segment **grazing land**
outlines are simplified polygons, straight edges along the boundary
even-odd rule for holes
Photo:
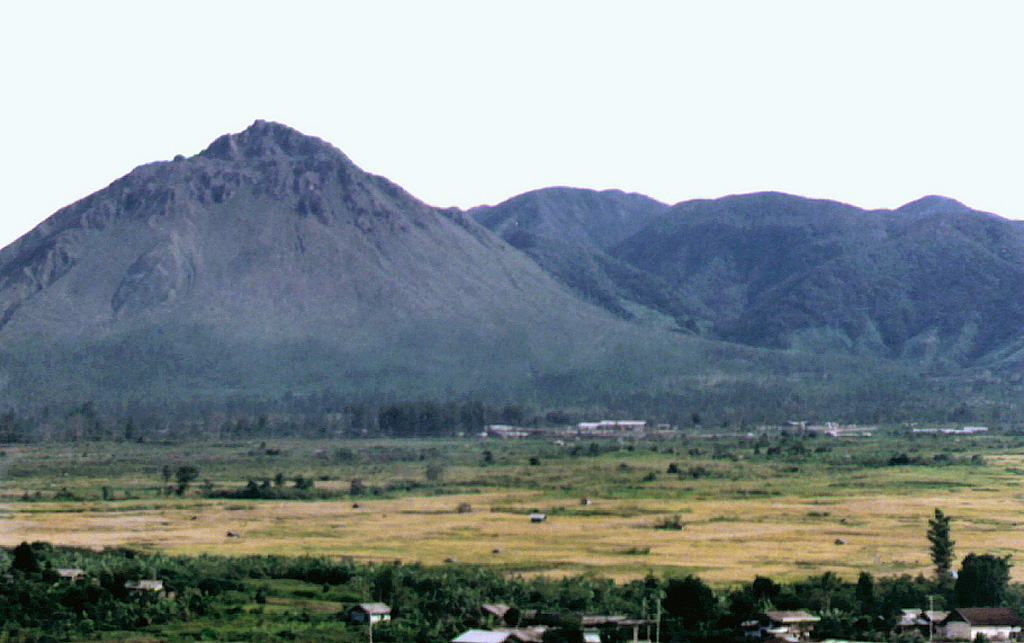
[[[7,445],[3,447],[0,545],[12,547],[25,540],[91,548],[120,546],[175,555],[309,555],[379,561],[471,563],[519,573],[561,576],[590,572],[624,581],[654,574],[693,575],[720,586],[764,576],[787,581],[831,571],[850,581],[863,571],[878,576],[929,574],[932,568],[925,532],[935,507],[950,515],[957,561],[968,553],[1016,554],[1024,530],[1024,437],[999,433],[959,436],[892,430],[869,437],[841,438],[779,430],[750,437],[713,437],[690,434],[654,441],[578,440],[559,445],[549,440],[495,440],[491,439],[299,441],[273,440],[180,443],[84,442],[56,445]],[[196,475],[181,489],[177,473],[194,467]],[[1024,580],[1024,567],[1011,568],[1014,581]],[[531,513],[545,513],[544,522],[531,522]]]

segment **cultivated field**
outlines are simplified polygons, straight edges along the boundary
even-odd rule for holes
[[[122,546],[179,554],[312,554],[366,559],[486,564],[522,573],[568,574],[590,571],[620,579],[655,573],[694,573],[717,585],[766,575],[778,580],[796,579],[830,570],[852,580],[862,570],[877,575],[930,573],[926,521],[937,507],[949,515],[958,559],[967,553],[1018,554],[1024,540],[1024,438],[990,435],[975,437],[893,435],[851,439],[773,435],[757,439],[688,437],[632,445],[585,441],[559,445],[546,441],[285,441],[171,444],[85,443],[55,446],[4,446],[0,545],[38,540],[92,548]],[[315,480],[314,499],[269,500],[207,497],[213,492],[242,489],[250,478],[265,489],[292,490],[296,476]],[[200,475],[181,496],[168,490],[182,466],[195,466]],[[529,521],[535,510],[548,515],[542,524]],[[1024,580],[1024,567],[1013,567],[1014,580]]]

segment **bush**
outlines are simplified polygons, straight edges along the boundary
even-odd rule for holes
[[[655,528],[659,529],[674,530],[683,530],[683,523],[680,514],[675,514],[674,516],[666,517],[660,522],[655,525]]]
[[[706,468],[702,466],[692,466],[687,469],[686,475],[690,478],[695,479],[701,478],[706,476],[708,472]]]
[[[349,493],[354,496],[363,494],[365,490],[365,486],[361,478],[353,478],[350,483],[350,488]]]

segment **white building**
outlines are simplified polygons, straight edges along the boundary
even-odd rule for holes
[[[952,611],[941,623],[943,636],[948,639],[973,641],[977,636],[981,635],[988,640],[1007,640],[1018,637],[1022,630],[1022,622],[1012,609],[1000,607],[990,608],[959,608]]]
[[[647,421],[631,420],[603,420],[596,422],[580,422],[577,426],[578,430],[585,433],[604,432],[631,431],[637,432],[645,429],[647,425]]]

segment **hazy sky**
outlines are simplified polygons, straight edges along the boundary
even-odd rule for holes
[[[440,206],[494,203],[529,189],[558,185],[638,191],[667,202],[768,189],[843,201],[864,207],[895,207],[926,194],[939,193],[1008,217],[1024,219],[1024,2],[775,1],[465,2],[189,2],[5,2],[0,13],[0,45],[3,133],[0,247],[64,206],[99,189],[142,163],[197,153],[220,134],[241,131],[257,118],[276,120],[331,142],[367,171],[386,176],[429,203]]]

